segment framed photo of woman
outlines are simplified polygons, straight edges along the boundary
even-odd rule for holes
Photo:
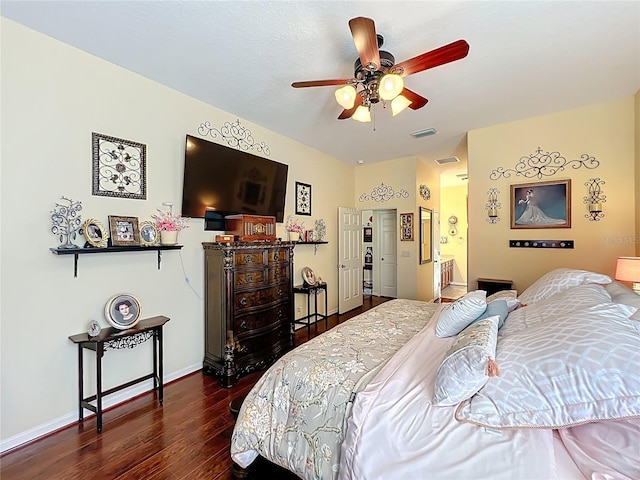
[[[121,330],[131,328],[137,324],[140,319],[142,308],[137,298],[130,294],[118,294],[110,298],[105,305],[105,316],[108,322],[114,327]]]
[[[554,181],[511,185],[511,203],[510,207],[511,219],[511,229],[571,228],[571,179]]]
[[[88,219],[83,224],[81,228],[82,233],[86,240],[87,244],[93,247],[101,248],[107,246],[107,240],[109,236],[107,231],[102,224],[95,219]]]

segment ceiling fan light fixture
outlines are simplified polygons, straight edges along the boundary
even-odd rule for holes
[[[405,110],[412,102],[402,95],[398,95],[397,97],[393,99],[391,103],[392,115],[395,116]]]
[[[382,77],[380,81],[379,92],[380,97],[384,100],[392,100],[396,98],[402,91],[404,87],[404,82],[401,76],[396,74],[387,74]]]
[[[356,96],[356,88],[352,85],[347,85],[335,91],[335,95],[337,103],[345,109],[349,109],[353,108],[355,102]]]
[[[370,122],[371,122],[371,116],[369,107],[367,107],[360,105],[356,110],[352,116],[353,119],[357,121],[365,123]]]

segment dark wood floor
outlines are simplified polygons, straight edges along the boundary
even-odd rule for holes
[[[257,372],[242,378],[232,389],[221,388],[217,379],[196,372],[166,385],[164,391],[164,402],[161,407],[155,399],[155,393],[147,393],[108,410],[103,415],[103,433],[97,435],[95,416],[8,452],[0,456],[0,479],[5,480],[19,479],[42,480],[62,479],[127,480],[189,479],[226,480],[231,479],[230,439],[234,423],[228,407],[231,400],[248,392],[263,372]],[[365,295],[364,306],[342,315],[334,315],[329,318],[329,329],[357,314],[389,299]],[[296,331],[296,346],[308,340],[307,328]],[[318,325],[318,333],[324,332],[324,322]],[[311,337],[316,336],[315,327],[311,327]]]

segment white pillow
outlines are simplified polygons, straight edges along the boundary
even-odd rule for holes
[[[484,312],[486,308],[486,291],[482,290],[476,290],[466,294],[462,297],[451,303],[441,310],[436,325],[436,335],[439,337],[448,337],[457,335],[459,333]]]
[[[508,313],[520,307],[520,301],[517,297],[517,290],[502,290],[486,297],[487,304],[495,300],[505,300],[507,303]]]
[[[616,282],[612,282],[604,287],[610,295],[615,303],[620,303],[640,309],[640,296],[631,289],[620,283]]]
[[[627,313],[617,303],[606,303],[578,310],[507,336],[499,337],[495,358],[503,374],[485,385],[477,394],[460,404],[455,414],[457,420],[495,428],[559,428],[595,421],[640,416],[640,329],[637,322],[627,319]]]
[[[574,286],[585,284],[607,284],[611,282],[611,278],[603,274],[595,273],[583,270],[579,270],[567,268],[558,268],[544,275],[537,280],[522,293],[519,297],[520,303],[529,305],[552,296]]]
[[[436,373],[435,397],[433,401],[435,405],[455,405],[477,393],[489,379],[489,377],[497,375],[495,357],[499,316],[495,315],[474,323],[460,332],[452,346],[446,354]]]

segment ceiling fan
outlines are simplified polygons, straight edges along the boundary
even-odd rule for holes
[[[337,79],[295,82],[291,86],[297,88],[344,85],[335,92],[336,100],[344,109],[337,119],[351,118],[363,122],[371,122],[370,107],[381,101],[391,101],[393,117],[408,107],[414,110],[421,108],[428,102],[426,98],[404,87],[403,77],[464,58],[468,55],[469,45],[465,40],[459,40],[441,47],[396,64],[394,56],[390,53],[379,49],[383,44],[383,37],[376,33],[374,20],[363,17],[355,17],[348,22],[359,56],[354,65],[354,77],[349,79]]]

